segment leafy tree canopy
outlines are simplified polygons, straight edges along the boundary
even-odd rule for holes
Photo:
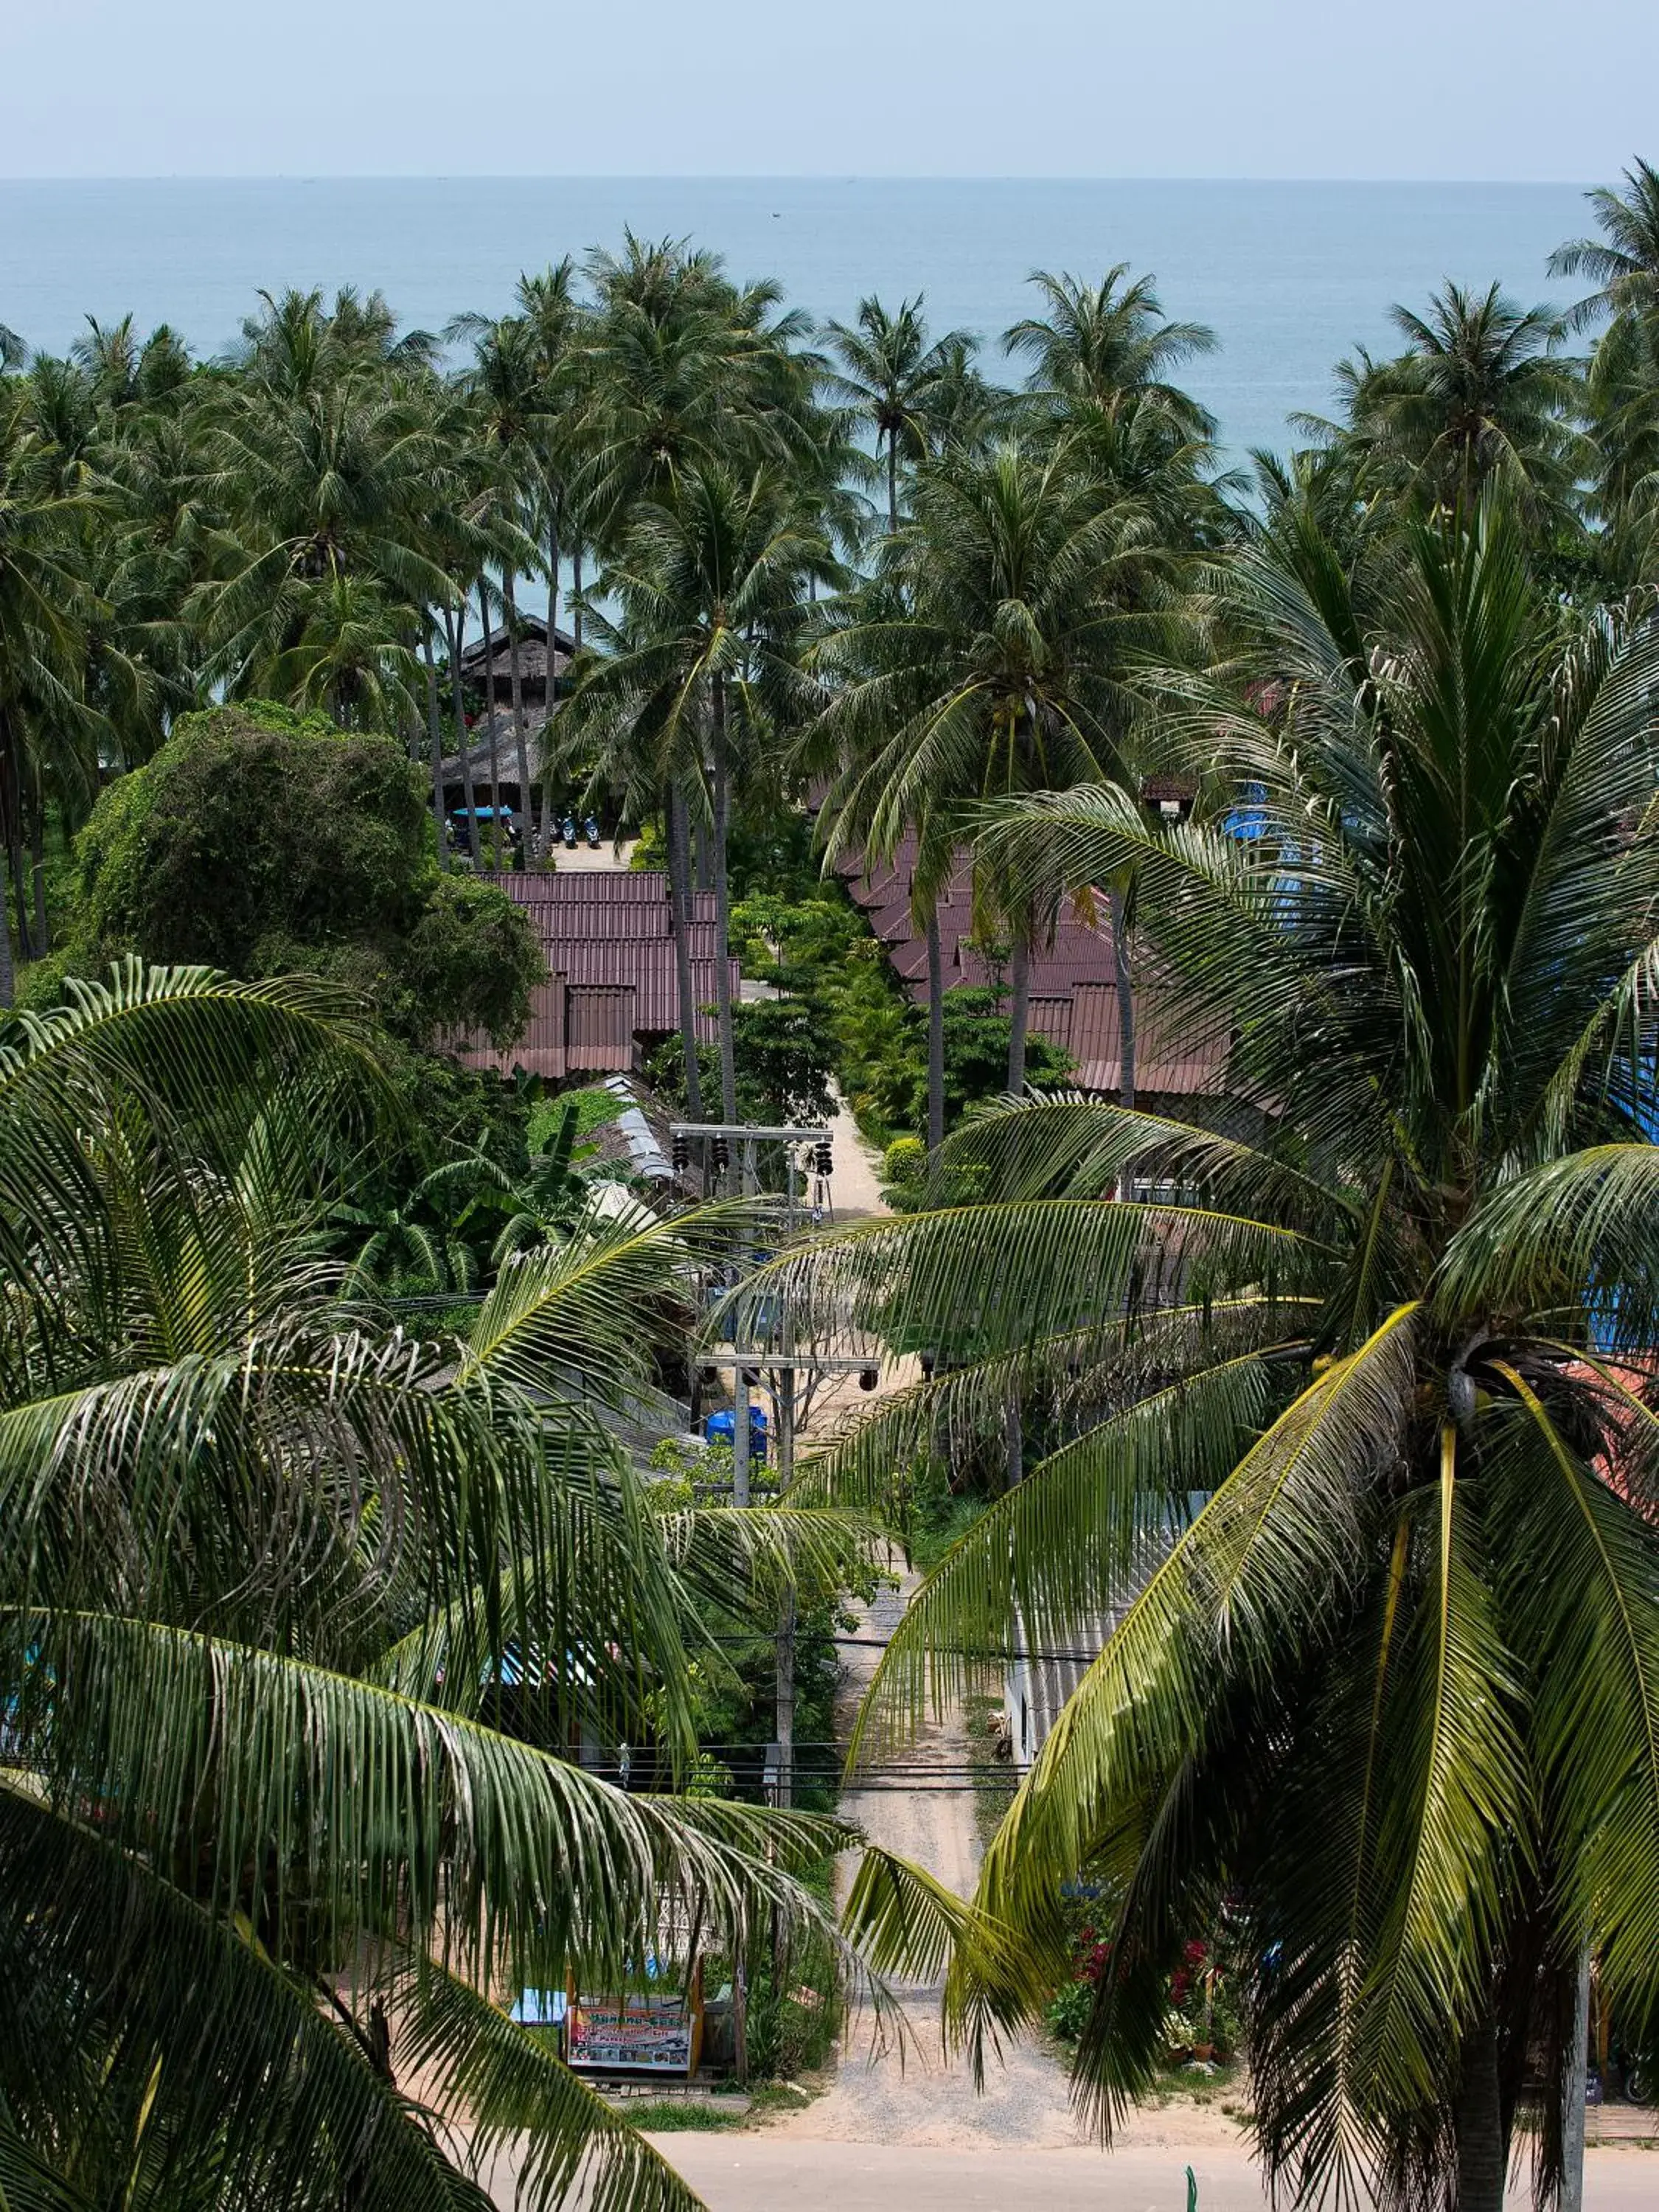
[[[436,864],[422,779],[392,738],[342,732],[325,716],[255,701],[183,717],[155,757],[105,791],[76,846],[79,884],[76,929],[61,963],[78,972],[130,951],[157,963],[198,962],[251,979],[299,971],[318,973],[361,993],[395,1037],[419,1045],[449,1027],[479,1030],[504,1042],[521,1032],[543,963],[525,917],[495,888],[441,873]]]

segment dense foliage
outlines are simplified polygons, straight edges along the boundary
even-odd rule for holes
[[[869,1500],[939,1438],[998,1430],[1012,1400],[1044,1436],[1037,1465],[967,1530],[930,1575],[884,1655],[861,1728],[866,1747],[902,1736],[987,1655],[1022,1643],[1064,1648],[1121,1617],[1023,1784],[981,1874],[981,1900],[1054,1980],[1066,1971],[1061,1886],[1086,1864],[1103,1869],[1116,1905],[1076,2060],[1079,2085],[1106,2125],[1151,2082],[1165,2046],[1168,1977],[1225,1902],[1259,1962],[1246,2005],[1257,2136],[1270,2168],[1307,2197],[1364,2181],[1391,2202],[1499,2203],[1516,2115],[1540,2072],[1540,2186],[1560,2172],[1561,2080],[1582,1946],[1639,2044],[1659,2023],[1659,1487],[1655,1481],[1654,1102],[1659,625],[1644,595],[1616,610],[1565,608],[1506,491],[1492,483],[1473,510],[1415,518],[1346,570],[1316,527],[1282,523],[1218,578],[1232,652],[1168,725],[1215,798],[1170,829],[1109,784],[1031,799],[986,834],[992,863],[1032,891],[1134,872],[1143,932],[1186,990],[1191,1034],[1225,1039],[1226,1132],[1058,1093],[982,1115],[947,1144],[933,1203],[773,1265],[806,1328],[852,1318],[939,1355],[935,1377],[896,1396],[818,1464],[804,1494]],[[1036,2001],[1019,1978],[995,1991],[1017,2009]]]
[[[305,978],[250,986],[130,963],[58,1013],[0,1029],[0,1676],[7,1686],[0,1778],[0,2172],[9,2200],[93,2204],[483,2205],[472,2163],[519,2135],[521,2202],[556,2203],[583,2178],[594,2204],[684,2206],[690,2192],[604,2103],[492,2002],[504,1987],[621,1986],[669,1932],[731,1957],[754,1945],[836,1951],[820,1897],[801,1881],[850,1837],[836,1821],[673,1790],[697,1765],[696,1681],[730,1671],[708,1622],[774,1619],[786,1586],[822,1607],[860,1552],[857,1534],[808,1512],[709,1513],[641,1481],[615,1428],[677,1331],[689,1255],[722,1244],[719,1224],[580,1210],[517,1261],[458,1332],[422,1340],[375,1325],[319,1245],[328,1146],[373,1145],[381,1105],[370,1044],[336,989]],[[629,1793],[575,1755],[584,1742],[648,1746],[659,1788]]]
[[[432,828],[420,776],[397,744],[380,735],[344,733],[325,718],[257,702],[182,716],[155,756],[104,791],[79,839],[72,927],[57,964],[94,974],[128,952],[155,963],[201,962],[249,980],[302,971],[321,975],[358,994],[393,1034],[418,1045],[445,1028],[485,1033],[505,1043],[521,1031],[544,963],[526,917],[498,890],[441,875],[432,855]]]
[[[1399,352],[1340,365],[1336,411],[1237,478],[1178,375],[1214,337],[1167,316],[1148,276],[1043,274],[1002,358],[877,299],[822,329],[702,251],[641,240],[523,278],[511,313],[404,334],[379,296],[264,295],[227,359],[96,323],[62,361],[0,339],[0,1006],[27,995],[0,1057],[0,2192],[132,2206],[477,2203],[471,2183],[395,2085],[394,2046],[483,2147],[529,2124],[531,2199],[554,2200],[591,2154],[596,2203],[681,2203],[678,2184],[482,1997],[502,1979],[627,1974],[675,1913],[769,1976],[781,2052],[790,1943],[834,1944],[806,1880],[842,1831],[699,1794],[790,1588],[819,1642],[861,1554],[851,1505],[944,1545],[878,1674],[861,1739],[875,1748],[1028,1642],[1106,1640],[986,1858],[980,1915],[876,1855],[848,1909],[872,1959],[950,1979],[950,2016],[977,2044],[1072,1982],[1079,2094],[1107,2124],[1153,2078],[1188,1948],[1225,1920],[1266,2163],[1297,2196],[1367,2184],[1392,2205],[1495,2212],[1523,2094],[1538,2096],[1540,2199],[1561,2179],[1585,1958],[1637,2036],[1659,2031],[1659,1537],[1653,1478],[1659,619],[1659,176],[1638,162],[1553,264],[1594,288],[1566,316],[1474,286],[1395,308]],[[510,779],[530,859],[550,781],[649,836],[672,879],[681,1032],[668,1090],[702,1113],[825,1111],[830,1077],[891,1153],[897,1210],[770,1259],[803,1344],[873,1336],[926,1360],[772,1512],[736,1514],[641,1480],[627,1426],[687,1356],[726,1217],[671,1217],[588,1184],[579,1114],[418,1054],[453,1024],[512,1035],[537,968],[522,921],[471,874]],[[1067,1071],[1028,1033],[1031,963],[1079,892],[1105,916],[1118,990],[1119,1099],[1030,1093]],[[823,866],[904,854],[928,988],[918,1013]],[[1137,1008],[1157,998],[1203,1083],[1181,1121],[1139,1109]],[[978,945],[1006,948],[1002,988],[948,991],[937,909],[964,871]],[[630,1796],[569,1757],[583,1734],[647,1746],[669,1794]],[[713,894],[717,1042],[699,1049],[690,949],[699,891]],[[544,594],[550,658],[544,728],[526,707],[521,601]],[[1110,1912],[1081,1978],[1065,1892],[1087,1868]],[[466,681],[473,632],[503,647],[508,696]],[[443,1301],[428,1346],[390,1321],[396,1297]],[[780,994],[748,1006],[729,987],[728,946]]]

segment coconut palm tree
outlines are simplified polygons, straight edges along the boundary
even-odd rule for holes
[[[10,1006],[15,994],[14,943],[6,895],[15,897],[18,941],[27,948],[31,933],[25,900],[24,842],[40,823],[44,790],[65,746],[73,753],[85,726],[79,698],[88,597],[75,531],[88,502],[85,490],[57,483],[52,449],[33,425],[27,390],[0,389],[0,1005]]]
[[[233,690],[260,690],[273,663],[304,629],[313,595],[340,575],[362,576],[411,607],[447,599],[452,586],[425,544],[421,521],[451,459],[417,386],[388,380],[380,368],[349,365],[337,374],[316,374],[303,392],[291,398],[255,375],[229,388],[208,436],[209,483],[231,515],[238,550],[222,578],[200,588],[196,611],[212,647],[212,668]]]
[[[874,434],[878,454],[885,446],[890,534],[898,530],[900,456],[914,460],[927,452],[941,418],[962,413],[968,368],[975,343],[969,334],[955,330],[931,341],[922,316],[923,299],[919,295],[890,313],[874,295],[860,301],[855,328],[831,320],[822,332],[841,365],[830,373],[830,387]]]
[[[986,861],[1029,889],[1138,872],[1143,914],[1233,1104],[1200,1127],[1067,1096],[1006,1106],[947,1144],[946,1165],[977,1170],[976,1203],[842,1231],[771,1271],[796,1299],[802,1341],[834,1316],[964,1354],[963,1368],[891,1400],[818,1464],[802,1496],[878,1496],[930,1439],[999,1421],[1011,1391],[1042,1408],[1048,1456],[962,1539],[925,1583],[881,1663],[858,1733],[868,1753],[1006,1650],[1105,1644],[1022,1783],[982,1869],[980,1899],[1056,1978],[1070,1972],[1060,1885],[1087,1871],[1110,1953],[1076,2057],[1077,2093],[1107,2128],[1153,2079],[1170,1970],[1224,1905],[1237,1938],[1258,2147],[1273,2182],[1300,2203],[1369,2185],[1381,2203],[1498,2212],[1516,2113],[1540,2065],[1540,2202],[1561,2169],[1560,2093],[1583,1945],[1638,2036],[1659,2016],[1659,1150],[1653,1142],[1659,866],[1651,824],[1659,630],[1648,605],[1572,615],[1529,574],[1526,535],[1489,495],[1473,515],[1405,524],[1394,562],[1358,581],[1314,532],[1265,537],[1234,562],[1226,610],[1244,694],[1181,685],[1172,711],[1215,781],[1208,817],[1165,827],[1109,786],[1029,799],[987,837]],[[1254,793],[1247,834],[1231,818],[1240,786]]]
[[[21,2203],[484,2208],[480,2168],[510,2151],[521,2203],[692,2208],[686,2185],[496,2000],[526,1985],[617,1988],[678,1931],[741,1947],[751,1928],[822,1926],[798,1871],[849,1834],[841,1823],[617,1789],[575,1762],[579,1739],[660,1733],[671,1760],[689,1758],[690,1590],[817,1576],[835,1545],[812,1516],[655,1514],[605,1423],[647,1374],[700,1231],[635,1213],[529,1255],[505,1270],[466,1336],[445,1346],[368,1333],[317,1256],[319,1146],[371,1134],[375,1076],[367,1042],[339,1002],[312,983],[235,986],[200,970],[146,972],[133,965],[0,1043],[0,1644],[7,1756],[0,1777],[0,2174]]]
[[[532,788],[524,706],[514,575],[523,564],[539,565],[539,547],[525,529],[546,485],[547,424],[543,415],[549,387],[537,332],[522,319],[507,318],[491,322],[470,315],[451,324],[447,335],[472,338],[474,362],[461,381],[471,403],[474,432],[483,445],[484,471],[494,491],[495,520],[513,533],[499,560],[501,610],[508,653],[510,691],[523,826],[528,836]],[[489,702],[492,750],[495,724],[493,681]],[[491,635],[486,606],[483,614],[484,635]],[[487,597],[488,581],[481,580],[480,592]]]
[[[1561,317],[1546,306],[1522,309],[1494,284],[1480,294],[1449,283],[1433,298],[1425,316],[1397,305],[1391,316],[1408,343],[1402,356],[1376,362],[1362,351],[1339,367],[1349,436],[1359,448],[1373,487],[1469,511],[1489,481],[1499,482],[1511,501],[1540,521],[1563,522],[1571,514],[1573,487],[1588,459],[1569,419],[1578,401],[1577,369],[1556,352],[1566,328]],[[1330,428],[1297,417],[1299,426],[1329,439]]]
[[[397,732],[418,724],[420,672],[410,642],[408,618],[371,580],[341,573],[324,580],[307,598],[303,625],[294,642],[273,657],[262,672],[262,681],[274,695],[302,708],[321,708],[341,727]]]
[[[1033,434],[1052,437],[1079,477],[1105,505],[1133,506],[1173,560],[1229,542],[1237,526],[1221,495],[1238,488],[1235,479],[1218,476],[1214,418],[1170,377],[1172,371],[1216,348],[1215,334],[1205,325],[1167,320],[1149,276],[1129,281],[1127,264],[1117,264],[1093,288],[1068,276],[1034,275],[1048,312],[1014,325],[1003,337],[1008,353],[1029,359],[1027,416]],[[1137,1041],[1130,925],[1133,884],[1127,879],[1103,886],[1111,921],[1119,1036],[1121,1103],[1134,1103]],[[1167,603],[1167,570],[1158,577],[1157,599]]]
[[[559,623],[562,561],[567,546],[579,556],[585,529],[573,503],[572,485],[584,459],[577,440],[585,417],[585,377],[589,363],[582,347],[592,311],[576,295],[574,263],[568,256],[538,276],[521,276],[517,289],[517,309],[530,334],[538,386],[536,431],[541,480],[540,515],[547,572],[547,709],[550,715],[555,703],[554,646]]]
[[[779,313],[781,292],[770,283],[737,287],[726,276],[718,257],[667,240],[647,244],[629,234],[621,257],[596,252],[586,264],[599,306],[581,357],[585,403],[574,431],[584,459],[571,487],[596,543],[607,556],[626,533],[639,501],[670,498],[684,473],[712,464],[744,474],[759,466],[783,471],[811,459],[822,427],[811,404],[817,365],[794,357],[809,326],[799,314]]]
[[[1551,276],[1589,276],[1598,289],[1570,309],[1565,323],[1570,331],[1582,331],[1600,319],[1627,315],[1650,317],[1659,311],[1659,171],[1639,158],[1624,173],[1624,190],[1601,185],[1586,194],[1603,235],[1599,239],[1583,237],[1566,242],[1551,255],[1548,267]]]
[[[1163,556],[1133,506],[1103,501],[1058,453],[1007,441],[984,453],[951,453],[917,472],[912,521],[884,546],[874,587],[836,611],[812,655],[813,670],[834,687],[814,738],[838,773],[830,807],[838,845],[866,837],[873,851],[890,853],[913,827],[931,861],[917,875],[923,921],[949,873],[948,856],[977,803],[1116,773],[1133,710],[1133,659],[1157,632],[1137,602]],[[1045,925],[1045,911],[1026,904],[1001,909],[1013,939],[1010,1089],[1024,1084],[1030,955]],[[989,909],[1001,906],[998,887],[981,872],[976,892]],[[937,1026],[936,960],[930,957],[930,1031]],[[940,1124],[942,1091],[933,1083],[929,1126]]]
[[[798,709],[798,660],[809,577],[833,584],[842,576],[824,538],[786,480],[764,468],[742,481],[718,466],[691,465],[681,474],[673,498],[642,502],[620,548],[601,574],[600,590],[620,611],[615,621],[594,617],[601,647],[587,663],[560,719],[562,749],[573,760],[591,745],[601,755],[598,777],[637,790],[707,790],[712,834],[715,903],[715,977],[724,1121],[736,1121],[736,1075],[728,964],[727,842],[734,793],[747,757]],[[682,966],[683,1030],[687,1028],[689,972]]]
[[[226,362],[246,380],[285,400],[297,400],[354,371],[399,370],[410,373],[429,368],[437,356],[436,341],[429,332],[414,329],[399,336],[395,315],[378,290],[362,299],[354,286],[339,289],[331,307],[325,306],[320,291],[259,292],[260,312],[243,321],[240,341]]]
[[[1006,350],[1030,362],[1027,389],[1046,404],[1068,412],[1084,408],[1113,411],[1135,403],[1149,403],[1185,443],[1206,442],[1214,437],[1214,420],[1188,393],[1169,380],[1169,372],[1217,349],[1216,333],[1204,325],[1168,321],[1149,275],[1129,281],[1127,264],[1119,264],[1093,288],[1070,276],[1036,271],[1030,280],[1042,295],[1046,313],[1017,321],[1003,336]]]

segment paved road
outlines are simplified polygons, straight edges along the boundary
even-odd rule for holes
[[[654,2139],[714,2212],[1186,2212],[1185,2160],[1179,2152],[975,2148],[972,2151],[752,2136],[676,2135]],[[1651,2212],[1659,2200],[1659,2154],[1607,2149],[1588,2154],[1585,2212]],[[1255,2171],[1243,2154],[1204,2149],[1193,2155],[1201,2212],[1263,2212],[1267,2201]],[[1517,2209],[1530,2202],[1524,2189],[1509,2200]]]

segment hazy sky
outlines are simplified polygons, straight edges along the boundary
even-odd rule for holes
[[[1659,159],[1659,0],[0,0],[0,173],[14,176],[205,174],[825,174],[1215,176],[1589,180],[1611,177],[1638,150]]]

